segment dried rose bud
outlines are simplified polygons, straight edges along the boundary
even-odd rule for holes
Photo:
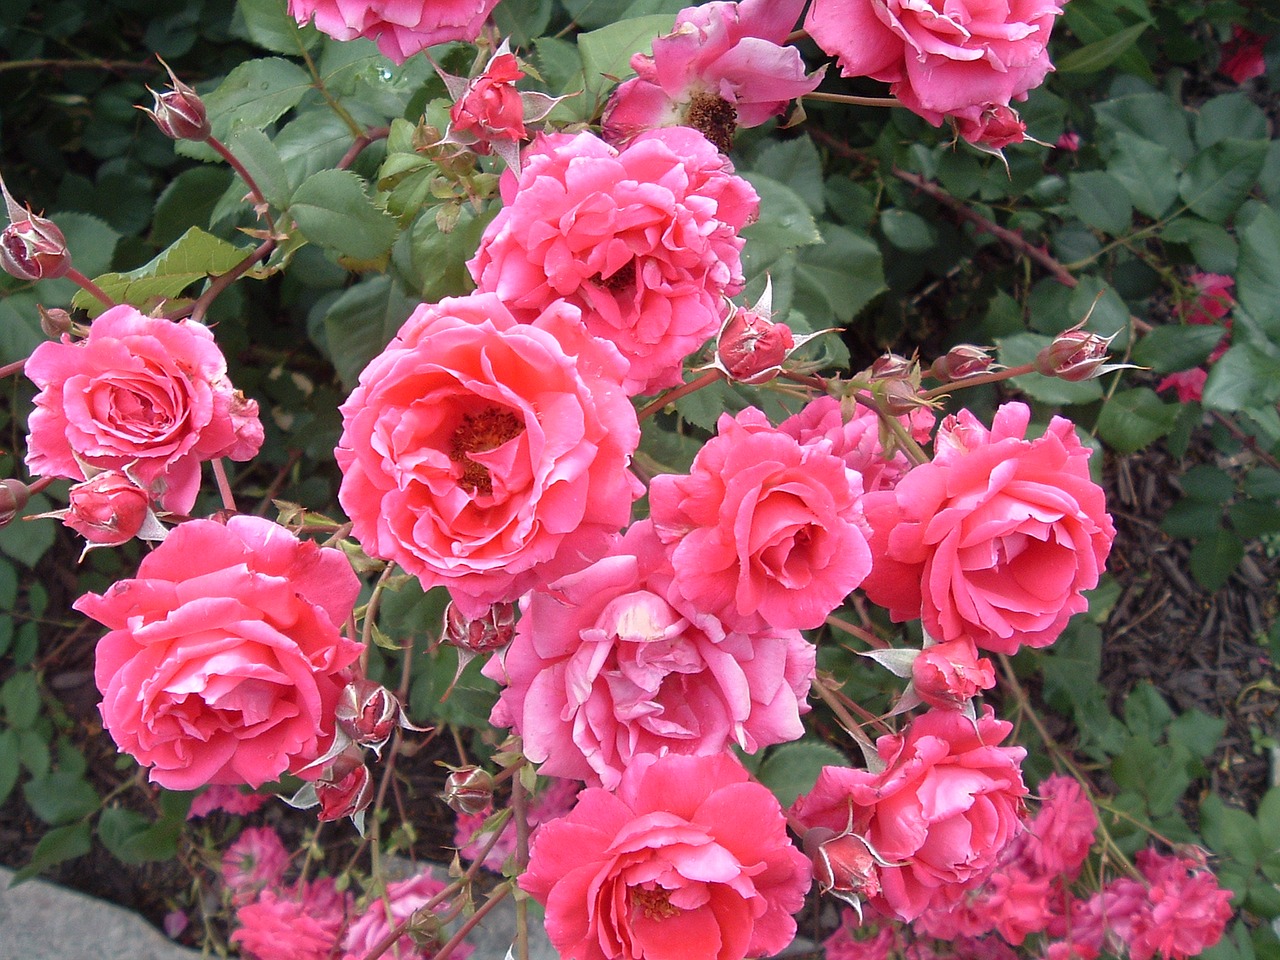
[[[153,108],[138,107],[150,116],[162,133],[171,139],[203,142],[209,139],[211,131],[205,106],[193,88],[180,81],[169,66],[161,60],[170,77],[172,89],[160,93],[147,88],[154,98]]]
[[[1077,326],[1060,334],[1046,347],[1040,351],[1035,360],[1035,370],[1046,376],[1056,377],[1069,382],[1078,382],[1098,377],[1121,366],[1108,364],[1110,344],[1117,334],[1106,338]]]
[[[62,519],[64,524],[82,535],[89,543],[104,546],[116,546],[127,542],[138,534],[147,518],[150,502],[148,493],[124,475],[116,472],[103,472],[71,487],[69,493],[69,506]]]
[[[510,603],[495,603],[486,614],[479,618],[471,619],[462,614],[454,604],[450,602],[445,613],[444,640],[454,646],[473,655],[498,650],[508,645],[513,638],[515,626],[515,605]]]
[[[869,370],[870,380],[883,380],[907,378],[911,376],[913,363],[907,358],[891,353],[886,353],[875,360]]]
[[[952,348],[943,356],[935,360],[930,368],[930,373],[935,379],[945,382],[952,382],[979,375],[988,372],[994,364],[990,349],[969,344],[959,344]]]
[[[878,865],[884,862],[873,854],[868,844],[850,830],[839,833],[823,826],[807,830],[803,839],[803,849],[813,862],[814,876],[821,894],[832,894],[858,909],[862,901],[876,896],[881,890]]]
[[[769,313],[745,308],[734,308],[721,330],[717,341],[716,358],[719,367],[734,381],[750,384],[765,383],[779,374],[783,362],[796,345],[794,336],[786,324],[774,322]]]
[[[70,333],[74,325],[70,315],[66,310],[59,308],[47,309],[40,305],[37,305],[42,332],[52,339],[58,340],[64,335]]]
[[[453,769],[448,776],[442,797],[450,808],[459,814],[477,815],[486,811],[491,806],[494,790],[493,778],[483,769],[469,765]]]
[[[995,674],[991,660],[979,656],[976,646],[966,636],[958,639],[925,647],[912,661],[911,670],[912,685],[920,699],[931,706],[943,709],[958,709],[980,692],[995,686]]]
[[[319,780],[314,783],[315,794],[320,806],[318,817],[321,822],[337,820],[346,817],[356,818],[369,806],[373,798],[372,777],[367,766],[360,762],[338,780]]]
[[[400,721],[401,704],[388,689],[362,677],[349,683],[341,693],[336,710],[336,721],[340,730],[355,743],[379,752],[388,741]]]
[[[70,270],[72,263],[64,236],[57,226],[50,220],[27,211],[18,218],[10,209],[11,222],[0,234],[0,264],[6,272],[19,279],[29,281],[60,278]]]
[[[6,526],[14,520],[29,501],[30,494],[27,485],[15,479],[6,479],[0,482],[0,527]]]
[[[915,386],[907,380],[899,379],[885,381],[877,386],[877,394],[883,397],[886,412],[893,416],[908,416],[923,405]]]

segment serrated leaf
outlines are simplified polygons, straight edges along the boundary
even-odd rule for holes
[[[890,208],[882,213],[879,224],[887,240],[896,248],[913,253],[923,253],[933,248],[938,242],[937,230],[919,214],[899,208]]]
[[[24,796],[31,809],[45,822],[56,826],[87,816],[97,809],[100,801],[98,795],[91,785],[80,776],[63,771],[56,771],[43,777],[28,781],[23,787]]]
[[[688,5],[682,0],[565,0],[563,5],[577,23],[584,28],[600,27],[627,18],[663,13],[674,14]]]
[[[289,200],[290,184],[284,165],[272,141],[260,130],[254,127],[239,127],[228,137],[227,146],[254,180],[266,201],[277,209],[283,208]]]
[[[182,821],[166,818],[153,822],[141,814],[122,808],[113,807],[103,811],[98,820],[98,835],[107,849],[118,859],[125,863],[136,864],[169,859],[177,853],[177,842],[182,829]]]
[[[1253,319],[1267,331],[1273,341],[1280,342],[1280,216],[1271,207],[1259,204],[1250,208],[1255,215],[1240,232],[1240,247],[1237,279],[1237,294],[1241,304]]]
[[[335,300],[325,315],[324,324],[332,360],[346,389],[354,389],[363,367],[389,343],[417,304],[386,276],[377,276],[366,280],[350,288]]]
[[[32,569],[40,559],[54,543],[56,525],[51,520],[27,523],[12,523],[0,530],[0,551]],[[45,494],[37,494],[32,496],[22,514],[26,516],[49,512],[58,508]]]
[[[765,255],[765,251],[772,251],[774,256],[789,248],[820,243],[822,237],[805,201],[787,186],[760,174],[748,171],[743,174],[760,196],[760,215],[757,222],[744,228],[741,235],[748,239],[748,246],[756,245],[756,255]]]
[[[1120,181],[1104,171],[1088,171],[1068,176],[1070,206],[1075,215],[1088,225],[1112,235],[1122,234],[1129,228],[1132,218],[1132,209],[1128,192]]]
[[[1178,196],[1177,173],[1181,167],[1175,163],[1168,147],[1140,137],[1126,130],[1118,130],[1115,135],[1115,149],[1107,162],[1106,171],[1125,188],[1134,207],[1148,216],[1157,218],[1165,214]]]
[[[1237,269],[1239,245],[1236,239],[1223,225],[1212,223],[1193,216],[1179,216],[1166,226],[1161,238],[1167,243],[1182,243],[1189,246],[1195,261],[1203,270],[1234,275]]]
[[[1057,61],[1054,66],[1058,72],[1066,74],[1074,73],[1083,74],[1098,72],[1112,65],[1132,47],[1147,28],[1148,24],[1139,23],[1073,51]]]
[[[1212,367],[1204,388],[1202,403],[1206,409],[1228,412],[1266,408],[1280,400],[1280,360],[1264,352],[1251,344],[1244,343],[1232,346]]]
[[[238,11],[243,18],[248,38],[257,45],[272,52],[297,55],[304,49],[310,49],[319,39],[319,32],[309,24],[302,28],[287,11],[286,6],[278,0],[237,0]]]
[[[1193,546],[1189,559],[1190,569],[1197,582],[1209,592],[1215,592],[1224,586],[1243,558],[1244,548],[1240,538],[1233,532],[1221,529],[1204,537]]]
[[[23,670],[13,674],[0,689],[0,704],[4,709],[5,719],[9,727],[20,729],[28,729],[33,725],[40,709],[40,695],[35,673],[30,670]]]
[[[848,767],[848,761],[844,754],[827,744],[813,741],[799,741],[778,746],[771,749],[760,768],[758,775],[758,780],[772,791],[784,808],[791,806],[799,795],[811,791],[824,765]]]
[[[1126,95],[1097,105],[1094,109],[1098,120],[1105,128],[1115,131],[1125,130],[1139,137],[1167,147],[1175,159],[1182,163],[1190,162],[1196,151],[1190,135],[1187,114],[1181,106],[1164,93],[1153,92]]]
[[[792,302],[818,329],[829,325],[823,318],[824,314],[831,317],[834,325],[848,324],[865,306],[886,289],[880,248],[869,237],[837,225],[823,223],[822,234],[825,243],[805,251],[804,257],[797,260],[794,274],[796,282]]]
[[[11,885],[16,885],[32,878],[45,869],[56,864],[88,854],[92,848],[90,827],[87,821],[51,829],[38,842],[27,865],[15,872]]]
[[[0,806],[4,805],[17,782],[20,771],[20,764],[17,753],[17,738],[14,730],[0,730]]]
[[[244,62],[235,67],[215,90],[203,98],[216,136],[225,141],[233,126],[242,124],[260,129],[273,122],[298,104],[312,87],[312,78],[305,69],[287,60],[273,57]]]
[[[1248,140],[1268,141],[1268,135],[1266,114],[1242,92],[1234,92],[1212,98],[1199,107],[1195,122],[1195,135],[1198,145],[1203,149],[1228,138]]]
[[[1198,154],[1179,179],[1179,194],[1183,201],[1193,212],[1212,222],[1221,223],[1233,214],[1244,200],[1255,183],[1266,159],[1267,145],[1265,141],[1224,139]]]
[[[660,14],[647,16],[632,16],[578,36],[577,40],[586,82],[586,96],[589,101],[601,102],[616,78],[620,80],[635,75],[629,61],[636,52],[650,52],[653,40],[671,30],[674,24],[674,16]]]
[[[397,222],[376,206],[366,193],[363,181],[351,171],[331,169],[317,172],[300,184],[290,201],[288,212],[297,223],[299,229],[309,241],[357,259],[372,260],[388,253],[398,234]]]
[[[804,199],[810,210],[816,216],[820,216],[824,210],[825,204],[821,159],[813,142],[808,136],[801,136],[785,141],[770,141],[757,152],[751,164],[751,169],[789,187]]]
[[[1163,374],[1192,368],[1204,362],[1220,341],[1225,331],[1222,327],[1186,324],[1157,327],[1138,341],[1133,352],[1133,360],[1140,365],[1150,367],[1157,373]]]
[[[1115,393],[1103,407],[1097,422],[1098,436],[1107,444],[1121,454],[1129,454],[1141,449],[1168,433],[1177,421],[1181,407],[1175,403],[1164,403],[1150,388],[1141,387]]]

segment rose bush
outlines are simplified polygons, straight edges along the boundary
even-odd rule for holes
[[[784,815],[776,799],[727,754],[713,756],[645,758],[627,768],[616,793],[593,787],[583,791],[575,808],[566,817],[543,825],[532,848],[530,863],[519,884],[546,908],[547,935],[564,960],[661,960],[690,957],[730,960],[776,953],[791,942],[796,926],[791,914],[799,909],[810,884],[810,863],[788,840]]]
[[[430,46],[439,43],[475,40],[498,0],[360,0],[288,0],[288,11],[301,25],[313,20],[318,30],[338,40],[350,40],[360,37],[375,40],[381,53],[396,63],[401,63]]]
[[[360,584],[342,552],[299,540],[279,525],[258,517],[234,516],[226,524],[198,519],[179,525],[159,547],[143,559],[135,578],[119,581],[103,594],[85,594],[73,606],[109,628],[96,649],[95,681],[103,695],[102,722],[120,749],[150,769],[150,780],[172,790],[190,790],[206,784],[246,784],[257,787],[287,772],[297,773],[320,754],[333,734],[335,706],[346,681],[341,672],[358,658],[362,646],[341,636],[339,628],[351,614]]]

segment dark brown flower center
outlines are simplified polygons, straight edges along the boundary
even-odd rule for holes
[[[511,411],[496,407],[491,407],[479,413],[466,415],[451,437],[449,458],[462,466],[462,473],[458,480],[459,486],[471,493],[492,494],[492,479],[487,467],[471,458],[470,454],[493,450],[521,434],[525,428],[521,420]]]
[[[736,130],[738,117],[736,107],[721,97],[712,93],[703,92],[695,94],[686,113],[686,124],[698,130],[724,155],[729,153]]]
[[[599,277],[599,283],[609,291],[615,294],[627,291],[634,287],[637,274],[635,260],[630,260],[607,278]]]

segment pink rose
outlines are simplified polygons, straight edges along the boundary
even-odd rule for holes
[[[757,635],[730,632],[710,613],[680,611],[666,600],[671,575],[662,546],[647,521],[633,526],[614,553],[578,573],[563,578],[528,598],[514,641],[501,660],[491,660],[483,672],[507,686],[490,720],[496,725],[512,727],[523,736],[525,754],[550,775],[580,779],[614,789],[628,766],[643,754],[719,754],[736,743],[749,753],[767,745],[797,739],[804,733],[800,718],[815,667],[815,649],[795,631],[775,631]]]
[[[758,197],[747,182],[734,175],[728,161],[698,132],[680,126],[643,134],[621,153],[590,133],[540,136],[527,151],[519,180],[510,171],[500,181],[504,206],[483,235],[476,257],[467,264],[480,290],[497,294],[519,321],[530,322],[551,303],[561,298],[578,307],[589,332],[615,344],[632,365],[623,385],[630,394],[650,393],[682,382],[681,363],[720,328],[726,297],[739,292],[744,284],[739,254],[745,241],[737,234],[757,216]]]
[[[717,1],[684,9],[678,14],[672,31],[653,40],[652,55],[637,53],[630,62],[637,75],[618,86],[606,107],[603,119],[603,136],[611,143],[622,146],[644,130],[683,124],[697,129],[723,152],[728,152],[737,127],[754,127],[785,111],[790,101],[814,90],[821,80],[823,70],[807,75],[800,52],[786,43],[804,5],[804,0],[743,0],[739,2]]]
[[[350,904],[350,896],[337,891],[333,880],[327,878],[309,883],[300,883],[287,890],[263,889],[255,901],[237,909],[236,918],[239,928],[231,934],[230,941],[239,946],[242,956],[254,960],[329,960],[345,925]]]
[[[722,754],[713,756],[647,758],[627,768],[616,794],[595,787],[583,791],[576,807],[564,818],[544,824],[532,848],[530,863],[519,884],[546,908],[546,929],[552,944],[566,960],[665,960],[681,956],[733,960],[774,954],[792,942],[796,927],[792,914],[800,908],[810,884],[809,862],[788,840],[784,815],[772,793],[751,779],[735,758]]]
[[[945,422],[937,437],[935,461],[914,468],[891,490],[866,495],[863,506],[873,531],[871,543],[875,566],[862,585],[872,602],[888,608],[895,621],[921,618],[928,633],[940,642],[969,638],[982,650],[1012,654],[1023,644],[1040,648],[1054,642],[1072,615],[1088,607],[1083,592],[1096,586],[1115,533],[1101,488],[1090,478],[1087,462],[1090,452],[1080,444],[1070,421],[1055,417],[1042,437],[1024,440],[1031,412],[1023,403],[1001,405],[989,432],[967,410]]]
[[[1231,39],[1222,46],[1219,71],[1238,85],[1245,83],[1249,79],[1263,75],[1266,71],[1264,49],[1270,37],[1252,32],[1237,24],[1233,24]]]
[[[445,889],[445,884],[425,871],[405,880],[388,884],[385,896],[372,900],[361,914],[352,921],[342,942],[342,960],[365,960],[394,927],[405,921]],[[428,960],[435,954],[435,945],[430,943],[419,945],[414,937],[406,932],[382,956],[402,960]],[[463,960],[471,954],[472,948],[464,943],[452,954]],[[451,904],[447,899],[433,909],[443,913]]]
[[[365,0],[288,0],[288,12],[302,25],[313,19],[317,29],[337,40],[344,41],[362,37],[375,40],[382,54],[397,63],[402,63],[410,57],[432,45],[453,41],[473,42],[499,0]]]
[[[770,426],[762,411],[749,407],[735,418],[723,413],[718,424],[718,434],[699,451],[687,476],[659,475],[650,482],[651,513],[658,536],[670,547],[677,592],[699,610],[718,617],[728,628],[752,632],[767,626],[777,630],[817,628],[863,579],[872,563],[861,523],[861,478],[824,444],[804,445],[785,432]]]
[[[977,657],[977,651],[971,640],[963,638],[925,647],[911,663],[912,687],[926,704],[941,709],[957,709],[984,690],[995,686],[995,674],[991,660]]]
[[[123,544],[138,534],[147,518],[150,502],[147,493],[125,476],[115,472],[102,472],[81,483],[72,485],[69,491],[69,505],[63,520],[64,524],[82,535],[91,544],[110,546]]]
[[[1047,48],[1053,24],[1066,0],[1009,0],[1000,4],[981,0],[957,0],[943,4],[935,0],[813,0],[804,27],[824,52],[837,57],[844,77],[865,76],[892,84],[891,91],[906,107],[938,126],[945,114],[962,115],[975,122],[985,109],[1025,99],[1027,92],[1040,84],[1052,68]]]
[[[613,347],[586,334],[575,308],[562,302],[521,324],[494,294],[475,294],[418,307],[393,341],[361,374],[359,385],[342,407],[344,431],[335,454],[344,475],[338,498],[354,524],[353,533],[369,554],[397,562],[428,587],[446,585],[464,616],[481,617],[493,602],[513,600],[534,586],[579,568],[605,553],[613,536],[629,521],[631,504],[643,491],[627,467],[640,438],[635,411],[619,385],[627,367]]]
[[[968,142],[993,151],[998,151],[1011,144],[1023,142],[1026,138],[1026,125],[1011,107],[1001,104],[993,104],[980,107],[957,115],[957,126],[960,136]]]
[[[451,129],[483,141],[496,139],[521,140],[525,137],[524,104],[514,82],[524,78],[514,55],[507,53],[494,56],[482,75],[469,82],[462,97],[450,109]]]
[[[246,784],[255,788],[287,771],[296,773],[318,756],[332,736],[337,699],[346,681],[340,672],[357,659],[363,647],[342,637],[338,629],[351,613],[360,585],[343,552],[299,540],[281,526],[261,518],[240,515],[226,521],[194,520],[179,525],[141,564],[136,578],[118,582],[104,594],[85,594],[73,606],[110,628],[96,649],[95,680],[104,698],[100,708],[104,724],[121,750],[151,769],[149,779],[171,790],[190,790],[206,784]]]
[[[289,864],[289,856],[277,832],[269,827],[245,829],[228,848],[221,861],[222,880],[232,895],[233,904],[242,905],[252,902],[265,887],[279,887]]]
[[[952,902],[985,879],[1007,845],[1022,830],[1026,790],[1020,771],[1024,748],[997,746],[1012,731],[1012,724],[995,719],[991,707],[986,707],[976,722],[955,710],[931,710],[915,717],[901,734],[880,737],[876,748],[886,767],[880,772],[840,767],[824,767],[813,790],[796,801],[791,814],[806,826],[845,831],[852,815],[853,829],[888,866],[880,865],[881,892],[869,901],[890,916],[910,922],[928,908]]]
[[[169,512],[186,513],[194,505],[200,482],[200,463],[220,456],[245,461],[257,453],[264,437],[256,403],[235,391],[226,376],[226,363],[207,327],[189,320],[175,322],[143,315],[130,306],[117,306],[96,318],[85,341],[42,342],[24,365],[27,376],[40,388],[30,417],[27,464],[33,474],[87,480],[86,467],[127,472],[153,494]]]

